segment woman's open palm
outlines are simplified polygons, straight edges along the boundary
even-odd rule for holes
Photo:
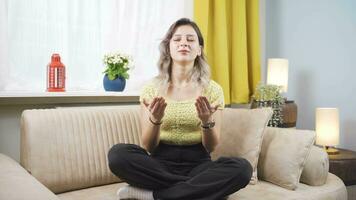
[[[205,96],[199,96],[196,101],[195,104],[198,116],[200,120],[204,123],[210,121],[213,114],[217,109],[219,105],[210,105],[209,101],[208,100]]]
[[[151,119],[157,122],[160,122],[162,119],[163,118],[165,109],[167,105],[164,98],[162,97],[154,97],[152,101],[151,102],[147,102],[146,98],[145,100],[144,98],[143,102],[145,106],[148,110],[150,113],[150,115]]]

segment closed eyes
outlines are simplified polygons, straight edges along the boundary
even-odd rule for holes
[[[186,38],[187,41],[190,42],[194,42],[195,41],[195,37],[192,35],[187,35]],[[182,36],[178,35],[173,37],[173,41],[179,42],[178,41],[182,40]]]

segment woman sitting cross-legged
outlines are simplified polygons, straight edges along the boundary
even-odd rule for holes
[[[203,53],[204,41],[198,26],[191,20],[183,18],[175,22],[170,28],[160,44],[159,75],[144,87],[140,96],[141,106],[142,147],[134,144],[115,144],[108,153],[109,167],[112,172],[121,179],[126,181],[129,185],[119,189],[118,193],[119,199],[159,200],[217,200],[222,199],[246,186],[249,182],[252,175],[252,168],[249,162],[243,158],[231,157],[221,157],[215,161],[211,160],[210,154],[217,145],[219,141],[222,112],[224,105],[224,97],[222,89],[217,83],[210,79],[209,66]]]

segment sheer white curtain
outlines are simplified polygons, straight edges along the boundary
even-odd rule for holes
[[[5,85],[8,80],[9,68],[8,55],[8,51],[7,24],[7,2],[3,0],[0,0],[0,90],[3,90]]]
[[[66,67],[67,73],[66,87],[68,91],[85,90],[102,90],[102,80],[104,67],[102,63],[103,54],[112,51],[119,51],[133,55],[135,65],[134,70],[130,72],[130,76],[125,91],[139,90],[143,83],[157,73],[156,63],[159,55],[158,45],[170,25],[179,18],[184,17],[193,18],[193,0],[106,0],[102,1],[98,0],[36,0],[32,1],[16,0],[0,0],[0,43],[1,47],[0,54],[0,90],[9,90],[44,91],[46,86],[46,67],[52,53],[59,53]]]

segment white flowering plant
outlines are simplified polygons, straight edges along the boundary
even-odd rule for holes
[[[281,86],[273,85],[267,85],[259,84],[256,88],[252,98],[253,101],[251,105],[253,107],[271,107],[273,110],[273,114],[269,122],[268,121],[268,126],[276,127],[280,127],[283,123],[282,107],[285,103],[285,101],[283,97],[280,92],[281,90]]]
[[[254,100],[259,101],[276,101],[282,104],[284,99],[280,93],[281,89],[281,86],[273,85],[267,84],[269,85],[258,84],[252,97]]]
[[[119,77],[126,79],[129,79],[129,75],[128,71],[133,68],[133,61],[131,56],[126,54],[124,54],[117,52],[113,52],[104,55],[103,62],[106,66],[104,73],[108,75],[109,80],[113,80]]]

